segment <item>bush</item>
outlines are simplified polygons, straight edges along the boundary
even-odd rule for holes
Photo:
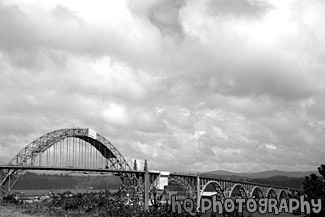
[[[50,198],[44,201],[23,205],[26,210],[25,214],[41,214],[49,216],[67,216],[76,217],[87,216],[124,217],[150,217],[173,216],[164,209],[162,208],[157,208],[146,213],[144,212],[143,207],[136,199],[130,199],[135,197],[131,196],[127,196],[121,191],[112,195],[108,190],[104,192],[97,192],[72,194],[71,192],[66,192],[59,194],[52,194]]]
[[[324,207],[325,201],[325,184],[324,179],[322,180],[315,174],[311,174],[311,175],[306,177],[304,182],[303,185],[305,195],[307,200],[315,199],[319,199],[319,197],[322,201],[322,205],[323,205],[321,212],[317,214],[313,213],[312,213],[306,216],[311,217],[324,217],[325,215],[325,205]]]
[[[17,195],[18,194],[12,193],[14,194],[9,194],[3,197],[3,201],[7,203],[8,203],[17,204],[15,205],[22,203],[18,200]]]

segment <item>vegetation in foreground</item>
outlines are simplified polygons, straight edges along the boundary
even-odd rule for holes
[[[53,216],[103,216],[133,216],[137,217],[144,216],[153,216],[157,217],[162,216],[174,216],[166,210],[166,206],[155,209],[147,213],[144,213],[143,206],[135,202],[136,200],[128,196],[123,190],[113,194],[108,191],[85,193],[72,194],[71,192],[66,192],[54,195],[52,195],[47,199],[40,202],[26,203],[19,201],[15,195],[8,195],[4,200],[9,203],[20,204],[25,211],[25,214]]]
[[[124,190],[112,194],[109,191],[73,194],[70,192],[66,192],[53,195],[44,201],[31,203],[23,203],[16,198],[13,194],[6,197],[5,200],[9,203],[17,204],[21,210],[25,210],[24,214],[35,216],[54,216],[77,217],[94,216],[98,217],[102,216],[109,217],[148,217],[179,216],[191,216],[184,214],[179,215],[171,212],[168,208],[168,203],[164,205],[153,203],[154,205],[149,212],[144,212],[143,206],[135,202],[136,200],[128,196]],[[226,214],[227,217],[244,217],[248,215],[235,212]],[[217,216],[215,215],[207,214],[202,216]],[[201,216],[199,213],[197,216]]]
[[[309,176],[307,176],[303,184],[304,194],[305,192],[306,197],[308,200],[321,198],[322,203],[322,211],[319,213],[318,214],[312,213],[309,215],[306,216],[311,217],[324,217],[325,215],[325,174],[324,170],[321,169],[323,168],[319,168],[319,172],[321,175],[321,177],[317,176],[316,174],[312,174]]]

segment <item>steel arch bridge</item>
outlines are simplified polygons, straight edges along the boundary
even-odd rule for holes
[[[176,184],[180,187],[186,196],[190,197],[199,203],[202,197],[209,197],[213,195],[217,195],[222,200],[229,197],[256,198],[273,198],[279,200],[303,191],[299,189],[290,189],[279,186],[275,186],[246,182],[221,179],[205,175],[193,174],[171,173],[167,172],[168,175],[162,176],[160,171],[134,171],[114,145],[94,130],[87,128],[73,128],[57,130],[46,134],[36,139],[20,151],[17,155],[12,158],[8,164],[0,167],[0,197],[7,194],[11,190],[21,174],[26,170],[47,170],[108,173],[113,173],[120,176],[124,185],[136,194],[141,201],[147,185],[147,189],[164,189],[165,185]],[[145,179],[149,180],[146,185]]]
[[[46,134],[36,139],[20,151],[17,155],[12,158],[8,164],[8,166],[18,166],[14,169],[1,169],[1,181],[0,185],[2,194],[5,194],[12,189],[12,188],[25,168],[32,167],[36,168],[41,167],[73,168],[94,169],[112,169],[118,171],[123,183],[128,187],[133,187],[141,190],[141,186],[137,179],[136,174],[123,172],[126,171],[131,171],[131,168],[125,159],[117,149],[106,139],[95,131],[90,129],[73,128],[71,129],[63,129],[54,131]]]

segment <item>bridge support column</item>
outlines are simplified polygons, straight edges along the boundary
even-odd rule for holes
[[[144,208],[145,212],[149,210],[149,176],[148,169],[147,160],[145,160],[145,164],[144,168],[145,172],[144,177]]]
[[[0,203],[4,202],[3,201],[3,196],[2,189],[0,189]],[[1,185],[0,187],[2,188]]]
[[[199,212],[200,206],[200,193],[201,189],[200,182],[199,172],[197,172],[197,187],[196,185],[197,189],[196,201],[197,203],[197,212]]]
[[[322,166],[318,168],[320,174],[324,177],[325,177],[325,165],[320,165]],[[323,181],[325,182],[325,178]]]

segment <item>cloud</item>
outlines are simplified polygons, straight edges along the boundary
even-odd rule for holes
[[[261,17],[265,14],[271,9],[272,9],[272,5],[267,2],[268,1],[250,0],[245,0],[241,1],[233,0],[218,0],[214,1],[210,0],[208,4],[208,10],[213,14],[217,16],[225,16],[229,15],[242,17],[251,18],[257,18]]]
[[[27,3],[20,0],[0,1],[0,134],[3,139],[0,146],[0,163],[4,164],[22,148],[41,135],[57,129],[69,127],[89,127],[95,129],[114,144],[127,159],[148,159],[151,169],[177,171],[206,171],[220,169],[245,172],[272,169],[297,170],[313,170],[322,163],[324,152],[323,146],[325,125],[324,114],[325,109],[324,92],[324,33],[323,26],[325,4],[315,0],[307,4],[300,0],[282,2],[270,0],[216,1],[144,1],[135,3],[131,1],[84,3],[60,0],[48,2],[34,0]]]

